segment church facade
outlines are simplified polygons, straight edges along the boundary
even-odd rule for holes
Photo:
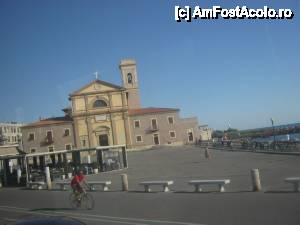
[[[24,151],[30,153],[33,148],[35,152],[40,152],[60,150],[77,148],[77,149],[101,146],[120,145],[125,145],[130,149],[137,149],[151,147],[157,145],[178,145],[195,143],[199,137],[198,123],[197,118],[188,118],[182,119],[179,115],[179,109],[175,108],[142,108],[140,99],[137,70],[135,60],[122,60],[119,66],[122,79],[122,86],[120,86],[97,79],[79,89],[69,95],[70,107],[64,109],[65,116],[45,119],[27,125],[22,127],[22,132]]]

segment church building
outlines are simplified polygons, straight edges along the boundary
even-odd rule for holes
[[[122,86],[120,86],[97,79],[70,94],[69,98],[71,106],[63,110],[66,116],[44,119],[42,119],[36,122],[28,124],[22,127],[23,146],[25,152],[29,153],[53,151],[76,148],[77,149],[101,146],[122,145],[126,145],[128,149],[137,149],[146,148],[163,145],[178,145],[195,143],[200,136],[197,118],[180,118],[179,113],[180,110],[176,108],[166,108],[158,107],[142,108],[140,97],[136,64],[134,60],[127,59],[121,61],[119,67],[122,79]]]

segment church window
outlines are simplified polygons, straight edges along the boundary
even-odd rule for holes
[[[94,108],[105,107],[107,107],[107,103],[103,100],[96,100],[93,105]]]

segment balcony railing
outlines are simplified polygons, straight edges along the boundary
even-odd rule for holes
[[[53,137],[46,137],[45,142],[50,144],[54,142],[54,141]]]
[[[153,126],[149,127],[146,129],[147,134],[148,133],[150,133],[155,132],[159,130],[158,126],[154,126],[152,127]]]
[[[42,146],[49,145],[53,143],[54,143],[54,138],[52,137],[48,137],[46,136],[45,138],[41,143]]]

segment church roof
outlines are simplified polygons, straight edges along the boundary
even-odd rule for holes
[[[70,96],[74,96],[75,95],[80,94],[81,91],[93,84],[96,83],[106,86],[116,89],[122,90],[126,90],[124,88],[118,85],[113,84],[108,82],[97,79],[96,79],[84,86],[70,94]]]
[[[38,121],[31,123],[21,127],[22,128],[38,127],[50,125],[56,125],[60,124],[71,123],[73,121],[71,117],[66,116],[64,117],[55,117],[44,119],[42,119]]]
[[[177,108],[161,108],[149,107],[147,108],[131,109],[128,110],[129,117],[130,116],[143,115],[147,114],[164,113],[178,111],[180,110]]]

